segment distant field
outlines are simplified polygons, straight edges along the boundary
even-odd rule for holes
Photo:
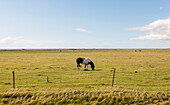
[[[0,53],[0,104],[19,104],[23,103],[32,104],[51,104],[80,104],[84,103],[89,104],[103,104],[101,103],[116,104],[169,104],[170,86],[170,49],[129,49],[125,50],[121,49],[108,49],[110,50],[102,49],[98,50],[98,49],[83,49],[79,50],[73,49],[64,50],[66,49],[38,50],[24,50],[1,50]],[[78,72],[76,69],[76,64],[75,60],[79,57],[87,57],[91,58],[94,62],[96,67],[94,71],[91,70],[89,65],[89,70],[83,71],[84,64]],[[16,89],[12,89],[12,73],[13,69],[15,72],[16,78]],[[115,81],[114,88],[111,87],[112,83],[113,68],[116,68]],[[47,83],[47,75],[49,81]]]

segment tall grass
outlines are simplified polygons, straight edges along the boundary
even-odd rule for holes
[[[96,104],[94,105],[109,104],[134,104],[169,104],[169,93],[165,93],[159,92],[152,94],[148,92],[127,91],[120,91],[116,89],[110,88],[105,88],[108,89],[104,91],[99,89],[100,90],[96,90],[97,88],[94,88],[95,90],[86,90],[80,89],[79,90],[67,89],[61,91],[61,90],[54,88],[40,88],[42,89],[37,88],[33,89],[23,88],[21,89],[15,89],[3,90],[1,94],[0,92],[0,104],[55,104],[59,105],[64,104]]]

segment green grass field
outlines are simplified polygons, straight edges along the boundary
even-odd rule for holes
[[[150,49],[134,50],[131,49],[127,50],[106,50],[67,50],[45,51],[0,51],[0,104],[100,104],[165,104],[169,105],[170,97],[170,50],[166,49],[148,50]],[[94,62],[96,67],[94,71],[91,70],[90,65],[88,70],[84,71],[83,69],[84,65],[83,65],[78,72],[76,69],[76,61],[75,63],[77,57],[87,57],[91,58]],[[12,89],[12,73],[13,69],[15,72],[16,89]],[[113,68],[116,68],[115,80],[114,87],[110,86],[112,85]],[[47,83],[47,75],[49,81]]]

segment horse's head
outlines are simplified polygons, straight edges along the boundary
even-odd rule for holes
[[[92,66],[91,67],[93,71],[95,66],[94,63],[92,61],[88,63]]]

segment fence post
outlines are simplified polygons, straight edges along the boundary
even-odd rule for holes
[[[112,88],[114,84],[114,83],[115,71],[115,67],[114,69],[112,82]]]
[[[49,82],[48,77],[47,75],[47,82]]]
[[[15,88],[15,76],[14,69],[12,73],[13,73],[13,88]]]

